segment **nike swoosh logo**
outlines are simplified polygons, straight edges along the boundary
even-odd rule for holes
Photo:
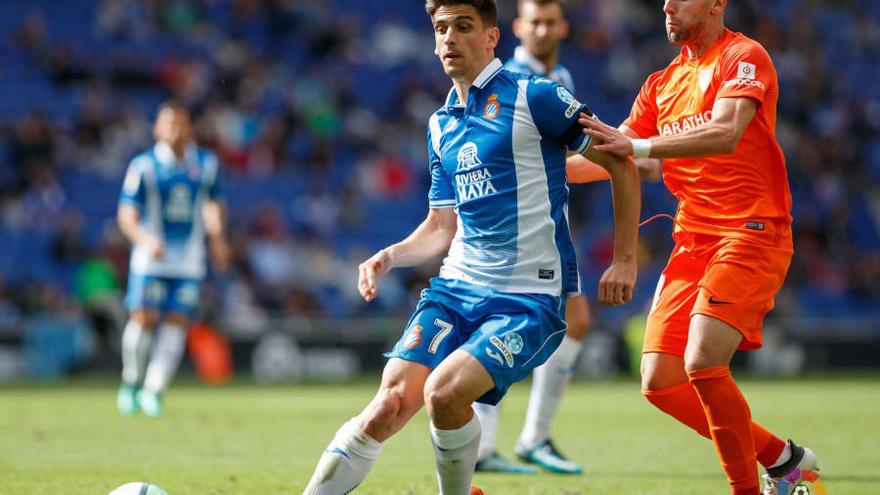
[[[721,305],[724,304],[735,304],[732,302],[722,301],[716,300],[714,295],[710,297],[708,301],[711,304]]]

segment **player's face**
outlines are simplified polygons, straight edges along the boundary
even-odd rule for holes
[[[435,40],[435,53],[440,59],[446,74],[454,79],[465,78],[475,78],[491,59],[500,34],[498,28],[494,26],[485,26],[482,20],[474,7],[470,5],[452,5],[439,7],[432,18]]]
[[[534,2],[525,2],[520,9],[519,16],[514,21],[513,26],[514,34],[520,41],[522,45],[529,53],[538,58],[548,57],[558,50],[560,43],[568,36],[569,26],[564,16],[562,6],[556,3],[552,3],[541,5]]]
[[[167,143],[173,147],[180,147],[192,138],[192,123],[189,114],[186,110],[177,108],[164,108],[157,117],[154,127],[154,136],[157,141],[162,141]]]
[[[675,44],[684,45],[695,39],[709,20],[711,13],[716,10],[721,2],[717,0],[665,0],[663,11],[666,15],[666,30],[669,41]]]

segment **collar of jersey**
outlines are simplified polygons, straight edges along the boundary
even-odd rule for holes
[[[503,67],[503,65],[499,58],[494,58],[491,62],[490,61],[478,75],[472,84],[472,86],[483,90],[487,84],[500,72]],[[447,98],[447,106],[452,107],[464,107],[465,103],[457,101],[457,94],[454,87],[451,88]]]
[[[178,161],[173,151],[169,145],[163,141],[158,141],[154,147],[154,153],[158,161],[165,166],[172,166],[178,163]],[[196,151],[194,143],[188,143],[185,147],[183,162],[194,163]]]
[[[515,61],[530,68],[530,70],[541,76],[549,76],[551,71],[539,60],[531,54],[522,46],[517,46],[513,55]]]
[[[730,38],[734,33],[728,28],[724,28],[720,36],[705,50],[703,54],[696,58],[689,58],[686,48],[686,46],[682,46],[680,53],[680,57],[684,62],[693,63],[698,63],[708,59],[716,54],[720,46]]]

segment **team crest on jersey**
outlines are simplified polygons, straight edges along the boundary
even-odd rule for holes
[[[473,142],[466,142],[460,149],[457,156],[457,171],[467,171],[482,165],[482,163],[479,158],[477,145]]]
[[[497,93],[491,95],[488,99],[486,104],[484,107],[484,117],[491,120],[496,118],[500,114],[501,108],[501,103],[497,99],[498,97]]]
[[[421,335],[422,327],[421,325],[416,325],[411,327],[404,342],[404,347],[411,349],[418,347],[420,344],[422,339]]]

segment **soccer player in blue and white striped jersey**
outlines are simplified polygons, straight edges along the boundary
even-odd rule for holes
[[[192,141],[193,129],[189,110],[172,101],[159,107],[154,128],[156,146],[134,157],[128,168],[120,197],[117,218],[120,229],[133,245],[126,302],[131,314],[122,336],[122,383],[117,396],[117,404],[121,412],[129,415],[140,411],[149,416],[160,416],[163,411],[161,397],[173,376],[184,351],[186,330],[198,307],[200,286],[206,272],[206,238],[217,267],[222,268],[226,265],[229,250],[225,240],[225,212],[220,195],[220,164],[215,154],[196,147]]]
[[[557,449],[550,436],[552,422],[561,401],[562,395],[572,377],[575,365],[590,324],[590,306],[578,283],[578,289],[567,294],[566,316],[567,332],[560,345],[547,362],[533,370],[531,393],[524,425],[515,449],[519,458],[554,473],[577,474],[582,472],[581,466],[563,456]],[[517,0],[518,15],[513,22],[513,32],[520,42],[511,58],[505,64],[505,68],[514,72],[544,77],[560,84],[574,94],[575,88],[571,74],[559,61],[561,44],[569,33],[569,25],[566,19],[562,0]],[[474,407],[482,426],[482,435],[476,471],[530,474],[535,472],[534,468],[509,461],[497,452],[495,439],[500,413],[499,406],[475,403]]]
[[[377,296],[376,279],[393,268],[418,265],[446,252],[439,276],[431,280],[398,343],[389,354],[378,394],[359,415],[342,426],[322,456],[305,495],[341,495],[351,492],[366,478],[385,441],[402,428],[423,405],[427,405],[441,495],[465,495],[482,492],[470,486],[480,440],[480,425],[470,405],[475,401],[496,405],[512,383],[522,379],[551,356],[565,334],[565,295],[577,288],[576,266],[565,213],[568,197],[564,159],[569,150],[584,155],[608,169],[614,190],[615,222],[615,257],[600,283],[600,302],[617,305],[630,299],[636,276],[635,252],[640,201],[639,176],[632,161],[594,151],[577,120],[580,113],[591,113],[557,82],[507,71],[493,54],[500,34],[497,24],[497,7],[494,0],[428,0],[425,6],[434,27],[435,52],[454,84],[443,106],[429,119],[428,160],[432,178],[427,218],[407,238],[380,251],[360,265],[359,291],[368,302]]]

